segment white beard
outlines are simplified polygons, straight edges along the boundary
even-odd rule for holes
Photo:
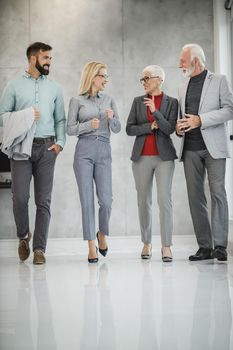
[[[195,69],[195,65],[192,65],[191,63],[190,67],[187,68],[183,68],[182,70],[184,78],[185,77],[190,77],[194,71]]]

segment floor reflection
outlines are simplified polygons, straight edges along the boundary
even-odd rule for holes
[[[14,331],[13,336],[9,337],[8,342],[10,345],[1,347],[1,349],[18,350],[57,350],[53,327],[52,317],[52,313],[50,305],[50,300],[46,276],[46,269],[44,266],[35,268],[30,265],[22,263],[17,263],[17,271],[16,280],[14,281],[16,289],[16,308],[11,310],[14,316]]]
[[[142,262],[143,274],[142,282],[141,301],[140,325],[140,332],[138,344],[138,350],[145,349],[151,350],[155,350],[159,349],[157,337],[156,326],[156,318],[154,301],[154,293],[153,280],[151,266],[150,262],[144,261],[146,262]]]
[[[228,270],[228,264],[214,264],[212,263],[208,264],[200,263],[195,265],[199,272],[193,309],[193,323],[191,341],[191,350],[201,349],[210,350],[230,350],[230,344],[232,324],[232,320],[231,303],[229,291]]]
[[[176,282],[176,277],[174,274],[174,268],[171,263],[163,264],[161,273],[162,273],[161,279],[162,293],[161,297],[162,303],[162,318],[160,330],[161,340],[160,345],[160,349],[166,349],[179,350],[177,344],[177,333],[176,320],[175,302],[174,289],[175,289],[174,285]]]
[[[84,295],[84,319],[82,335],[80,344],[80,348],[86,350],[92,350],[96,349],[107,350],[115,350],[115,330],[113,318],[113,313],[110,289],[108,286],[108,267],[106,263],[101,264],[103,265],[88,265],[89,278],[88,284],[83,287],[85,288]]]
[[[33,280],[32,280],[37,312],[37,335],[36,350],[57,350],[57,345],[55,339],[53,324],[53,317],[49,293],[46,273],[46,269],[45,265],[41,265],[43,266],[38,266],[33,268]]]
[[[31,269],[27,264],[19,263],[18,266],[18,273],[17,275],[18,279],[17,298],[15,316],[15,333],[11,345],[11,349],[17,350],[20,349],[30,350],[35,349],[33,342],[32,333],[31,326],[32,328],[31,309],[32,302],[33,296],[31,276]]]

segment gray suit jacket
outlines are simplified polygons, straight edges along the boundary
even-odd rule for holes
[[[155,131],[157,146],[161,159],[165,161],[172,160],[177,158],[175,149],[171,140],[170,135],[174,132],[178,114],[178,101],[174,98],[168,96],[164,94],[162,99],[160,111],[155,111],[153,115],[157,123],[159,128]],[[126,131],[129,136],[136,136],[135,142],[133,148],[131,158],[132,161],[137,161],[140,157],[145,141],[146,135],[154,133],[151,129],[151,124],[148,120],[147,115],[147,108],[144,103],[144,98],[147,95],[143,95],[135,98],[132,105],[127,122]]]
[[[225,76],[212,73],[208,70],[203,87],[199,107],[199,111],[198,113],[201,119],[201,133],[208,151],[214,159],[226,158],[230,156],[229,147],[229,138],[227,132],[227,121],[233,119],[233,95]],[[179,89],[179,97],[180,115],[183,116],[185,112],[185,101],[188,84],[190,79],[186,79],[183,85]],[[182,138],[179,160],[182,157],[185,134]]]

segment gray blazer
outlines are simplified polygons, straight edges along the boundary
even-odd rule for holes
[[[200,101],[198,114],[201,119],[201,133],[208,151],[214,159],[226,158],[230,156],[229,145],[229,138],[227,132],[227,121],[233,119],[233,95],[226,78],[224,75],[215,74],[208,71],[205,80],[203,87]],[[181,118],[185,112],[185,101],[188,84],[190,79],[186,79],[183,85],[179,89],[179,103]],[[179,160],[182,157],[185,134],[182,138]]]
[[[135,98],[133,102],[129,116],[127,121],[126,132],[129,136],[136,136],[135,142],[133,148],[131,158],[132,161],[136,161],[139,160],[145,141],[146,135],[151,134],[155,131],[157,146],[160,158],[165,161],[172,160],[177,158],[175,149],[170,136],[175,130],[176,123],[178,114],[178,101],[174,98],[168,96],[164,94],[162,99],[160,111],[155,111],[153,115],[157,124],[159,128],[153,132],[151,129],[151,124],[148,120],[147,115],[147,107],[144,103],[144,98],[147,95],[140,96]]]

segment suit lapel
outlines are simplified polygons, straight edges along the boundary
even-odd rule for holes
[[[186,80],[181,88],[181,99],[180,103],[181,109],[181,116],[183,119],[183,117],[185,113],[185,102],[187,90],[190,79],[190,78]]]
[[[207,73],[203,86],[200,100],[199,107],[199,112],[200,112],[204,99],[210,83],[212,79],[213,75],[211,72],[207,71]]]
[[[168,99],[167,95],[163,94],[163,97],[162,98],[160,110],[161,114],[165,115],[166,109],[167,111]]]
[[[144,103],[144,97],[147,97],[147,95],[143,95],[145,96],[142,96],[141,100],[141,104],[140,108],[141,110],[141,116],[143,120],[143,121],[147,121],[148,120],[147,117],[147,107]]]
[[[144,103],[144,97],[147,97],[147,95],[143,95],[145,96],[142,96],[141,103],[141,114],[144,121],[146,121],[148,120],[147,115],[147,107]],[[161,104],[160,111],[164,116],[167,108],[168,102],[168,96],[165,94],[164,93],[162,99]]]

